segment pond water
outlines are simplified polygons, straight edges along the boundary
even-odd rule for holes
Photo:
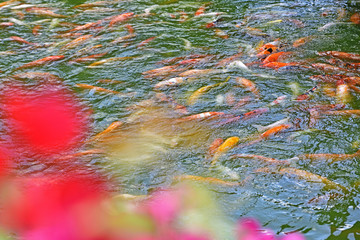
[[[177,175],[189,175],[218,178],[229,182],[242,182],[241,186],[233,187],[203,183],[211,190],[230,221],[246,216],[255,217],[266,227],[278,233],[300,231],[309,239],[355,239],[360,233],[359,157],[351,156],[338,162],[327,159],[313,160],[299,156],[303,154],[352,154],[358,151],[360,140],[360,120],[358,115],[340,115],[324,114],[316,107],[345,102],[344,109],[360,109],[360,94],[352,89],[350,101],[334,96],[335,84],[313,81],[310,76],[322,74],[344,74],[350,76],[360,76],[357,70],[327,72],[311,66],[316,63],[326,63],[330,58],[316,53],[326,51],[338,51],[359,53],[360,27],[350,22],[350,16],[359,9],[357,1],[243,1],[218,0],[210,1],[152,0],[116,0],[90,7],[73,7],[91,1],[56,1],[28,0],[21,3],[49,8],[56,13],[72,17],[60,18],[33,13],[15,2],[0,9],[1,22],[13,22],[14,26],[4,27],[0,34],[1,76],[5,79],[12,75],[28,72],[49,72],[61,78],[66,86],[76,92],[77,96],[93,110],[93,136],[102,131],[115,121],[122,121],[122,125],[97,141],[84,145],[82,150],[94,148],[104,150],[105,154],[81,159],[91,166],[97,167],[117,183],[116,191],[137,195],[149,194],[155,188],[170,186]],[[262,44],[276,41],[283,51],[292,52],[283,62],[294,62],[299,65],[276,69],[262,68],[256,55]],[[77,26],[111,17],[126,12],[135,13],[128,19],[108,27],[109,21],[82,31],[69,31],[92,35],[88,39],[69,44],[75,37],[60,36]],[[220,155],[212,166],[206,152],[216,137],[226,139],[234,136],[240,137],[241,143]],[[291,127],[273,136],[246,144],[259,137],[257,125],[265,126],[288,117]],[[155,87],[157,83],[180,75],[189,69],[214,69],[203,74],[183,78],[184,82],[175,86]],[[64,55],[65,59],[30,69],[15,69],[29,62],[53,55]],[[234,156],[234,154],[253,154],[290,162],[290,166]],[[40,163],[25,160],[20,169],[24,174],[41,174],[43,169]],[[202,120],[184,120],[185,117],[204,112],[222,112],[226,114]],[[248,78],[256,85],[257,93],[241,86],[236,77]],[[104,54],[100,58],[84,63],[70,63],[74,59],[94,54]],[[170,65],[177,66],[161,75],[143,73],[150,70]],[[43,45],[38,47],[9,40],[12,35]],[[317,86],[305,101],[297,101],[296,97]],[[260,114],[232,119],[256,109],[267,109]],[[200,87],[217,84],[194,97],[193,93]],[[293,42],[308,36],[304,45],[294,47]],[[237,54],[236,58],[221,66],[217,65],[220,61]],[[201,58],[189,64],[178,64],[182,59]],[[284,174],[294,168],[306,171],[301,174]],[[85,84],[104,88],[115,92],[90,89]],[[201,6],[205,6],[205,12],[196,16],[194,14]],[[277,104],[271,103],[282,95],[286,99]],[[41,26],[37,35],[32,33],[33,26]],[[312,118],[310,109],[314,109],[318,117]],[[172,62],[165,60],[187,56]],[[115,57],[105,62],[91,63]],[[323,181],[317,175],[329,179]]]

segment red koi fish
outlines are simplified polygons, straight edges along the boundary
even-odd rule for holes
[[[335,51],[328,51],[324,52],[319,52],[318,55],[321,56],[330,56],[342,59],[352,60],[356,61],[360,61],[360,54],[350,53]]]
[[[41,25],[37,25],[33,27],[35,28],[32,29],[32,34],[35,36],[39,35],[39,30],[41,29]]]
[[[197,16],[205,13],[206,5],[202,5],[195,13],[194,15]]]
[[[13,41],[20,43],[24,43],[29,45],[33,45],[35,43],[32,43],[20,37],[16,36],[12,36],[9,38]]]
[[[61,60],[65,58],[65,56],[63,55],[59,55],[57,56],[50,56],[34,61],[31,62],[23,65],[15,69],[15,71],[18,70],[26,68],[29,68],[41,66],[48,64],[52,62]]]
[[[140,47],[142,47],[146,45],[150,42],[157,38],[157,36],[153,36],[155,37],[151,37],[141,42],[137,45],[138,49]]]
[[[128,12],[130,13],[124,13],[117,16],[113,17],[109,24],[109,27],[115,26],[114,25],[119,23],[124,22],[130,19],[134,14],[133,12]]]
[[[88,62],[93,61],[106,55],[108,53],[106,52],[102,53],[101,53],[88,56],[79,58],[69,61],[70,64],[77,63],[84,63]]]
[[[67,32],[80,31],[85,30],[99,26],[102,22],[102,20],[98,20],[100,21],[93,22],[78,26],[73,29],[72,29]]]
[[[287,55],[292,54],[292,52],[276,52],[278,53],[274,53],[266,57],[263,61],[264,64],[271,62],[278,62],[279,58],[282,58]]]
[[[263,63],[262,67],[276,69],[283,67],[290,66],[298,66],[298,64],[293,62],[291,63],[275,62],[269,62],[264,64]]]

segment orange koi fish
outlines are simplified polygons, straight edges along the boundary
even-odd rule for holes
[[[125,26],[127,29],[129,33],[130,34],[134,34],[135,32],[134,28],[129,24],[126,24]]]
[[[35,28],[32,29],[32,34],[35,36],[39,35],[39,30],[43,27],[41,25],[37,25],[33,27]]]
[[[355,13],[350,17],[350,21],[354,23],[355,24],[360,24],[360,14],[359,13]]]
[[[120,37],[119,37],[115,39],[110,43],[114,44],[121,43],[136,36],[135,34],[131,34],[130,32],[130,34]]]
[[[329,115],[340,115],[344,116],[355,115],[360,115],[360,110],[354,109],[352,110],[342,110],[330,111],[326,111],[322,112],[322,114]]]
[[[58,161],[62,161],[69,160],[74,158],[79,157],[90,155],[94,155],[101,154],[105,153],[105,151],[100,149],[89,149],[91,150],[87,150],[73,154],[67,155],[59,158],[55,160]]]
[[[308,37],[303,37],[294,41],[293,43],[293,47],[295,47],[296,48],[301,46],[304,45],[310,41],[315,37],[312,36],[306,36]]]
[[[278,47],[274,46],[276,45],[270,44],[266,44],[258,50],[260,51],[256,56],[261,59],[266,57],[270,54],[274,53],[278,51]]]
[[[310,65],[312,66],[312,67],[318,70],[320,70],[326,72],[349,72],[349,70],[347,69],[342,68],[334,66],[329,64],[321,63],[315,63]]]
[[[291,127],[293,126],[290,124],[281,124],[283,125],[276,126],[266,131],[259,136],[263,139],[266,139],[278,133]]]
[[[98,7],[105,6],[111,4],[111,2],[109,1],[96,1],[98,2],[87,3],[74,6],[73,8],[89,8]]]
[[[358,157],[360,156],[360,150],[358,150],[358,151],[352,154],[331,154],[327,153],[313,154],[303,154],[298,156],[300,160],[301,159],[305,159],[313,161],[322,160],[332,160],[331,163],[338,161],[342,161]]]
[[[141,74],[145,75],[149,75],[162,73],[167,72],[176,68],[179,65],[173,65],[171,66],[167,66],[159,68],[146,71]]]
[[[93,63],[87,66],[87,68],[94,68],[100,65],[102,65],[108,63],[108,62],[121,61],[127,60],[135,58],[134,56],[128,56],[126,57],[114,57],[101,60]]]
[[[0,3],[0,8],[10,4],[17,1],[18,0],[10,0],[8,1],[7,1]]]
[[[360,54],[350,53],[335,51],[327,51],[325,52],[318,52],[318,55],[321,56],[330,56],[342,59],[357,61],[360,61]]]
[[[94,86],[87,84],[83,84],[79,83],[81,84],[76,84],[75,86],[80,88],[85,89],[95,90],[96,92],[109,93],[114,94],[118,94],[119,92],[107,89],[100,87]]]
[[[29,42],[26,40],[20,37],[16,36],[12,36],[9,38],[13,41],[20,43],[24,43],[30,45],[34,45],[34,43]]]
[[[231,182],[222,180],[217,178],[209,177],[205,177],[190,175],[180,175],[180,176],[173,177],[175,181],[179,181],[190,180],[195,181],[212,184],[228,186],[230,187],[241,186],[242,184],[243,183],[235,182]]]
[[[141,42],[137,45],[138,49],[140,47],[142,47],[146,45],[150,42],[157,38],[157,36],[153,36],[155,37],[151,37]]]
[[[46,72],[28,72],[24,73],[21,73],[11,76],[16,79],[20,79],[24,80],[25,79],[29,79],[37,81],[54,82],[61,82],[62,80],[61,78],[53,74]]]
[[[252,92],[256,97],[259,97],[259,91],[254,83],[250,80],[244,78],[238,77],[237,76],[236,81],[240,86],[241,86]]]
[[[197,120],[201,120],[209,118],[214,117],[225,115],[225,113],[223,112],[205,112],[203,113],[197,114],[185,117],[179,119],[179,121],[186,121]]]
[[[224,59],[218,62],[215,66],[217,67],[221,67],[225,66],[229,63],[237,59],[243,55],[243,53],[241,52],[239,53],[238,53],[234,55]]]
[[[129,13],[124,13],[116,16],[112,18],[112,19],[109,24],[109,27],[111,27],[116,24],[123,22],[124,22],[130,19],[134,14],[133,12],[127,12]]]
[[[233,148],[237,145],[240,139],[241,138],[237,137],[233,136],[235,137],[230,137],[225,140],[216,150],[214,154],[214,156],[211,162],[211,165],[213,165],[217,162],[219,157],[224,153]]]
[[[1,22],[0,25],[0,27],[9,27],[14,25],[14,23],[12,22]]]
[[[298,64],[293,62],[294,63],[290,63],[276,62],[269,62],[262,65],[262,67],[263,67],[275,69],[282,68],[280,67],[293,66],[298,66]]]
[[[217,138],[210,144],[207,154],[208,157],[213,157],[213,156],[216,151],[220,146],[221,145],[223,144],[224,140],[221,138]]]
[[[109,52],[103,52],[105,53],[101,53],[88,56],[79,58],[69,61],[70,64],[77,63],[84,63],[88,62],[93,61],[106,55]]]
[[[105,130],[97,134],[90,139],[89,142],[91,142],[99,140],[102,136],[107,134],[118,128],[123,125],[123,122],[119,121],[114,121],[116,122],[111,123]]]
[[[65,56],[63,55],[59,55],[57,56],[50,56],[37,60],[31,62],[23,65],[15,69],[15,71],[18,70],[26,68],[29,68],[41,66],[48,64],[52,62],[61,60],[65,58]]]
[[[228,39],[229,37],[229,35],[225,32],[223,30],[216,28],[218,29],[214,29],[215,34],[216,36],[221,38],[224,39]]]
[[[195,14],[193,15],[198,16],[202,14],[204,14],[206,7],[206,5],[202,5],[195,13]]]
[[[292,52],[279,52],[271,54],[270,55],[266,57],[263,61],[264,65],[265,63],[274,62],[278,62],[279,58],[282,58],[287,55],[292,54]]]
[[[78,26],[73,29],[69,30],[68,32],[78,31],[87,30],[91,28],[93,28],[99,26],[102,22],[102,20],[97,20],[99,21],[87,23],[83,25]]]
[[[282,168],[284,169],[279,169],[281,170],[277,173],[284,174],[286,174],[295,175],[307,181],[312,182],[324,183],[327,188],[336,189],[340,189],[346,191],[348,191],[345,187],[328,179],[328,178],[312,173],[311,173],[307,171],[294,168]]]
[[[54,13],[53,11],[46,9],[34,7],[30,7],[32,8],[27,8],[26,11],[30,13],[32,13],[36,15],[43,16],[51,17],[62,18],[67,18],[68,16],[63,15]]]
[[[336,98],[339,103],[346,104],[350,102],[351,101],[350,88],[348,84],[346,84],[344,80],[338,80],[336,84]]]
[[[296,101],[300,101],[307,100],[310,96],[313,93],[319,88],[320,84],[317,84],[317,85],[310,89],[305,92],[304,94],[297,96]]]
[[[71,38],[76,38],[82,35],[82,33],[77,33],[71,32],[69,33],[59,34],[52,37],[57,38],[68,38],[66,39]]]
[[[77,47],[77,46],[81,45],[94,36],[90,34],[87,35],[84,35],[77,38],[71,41],[62,47],[60,50],[63,51],[73,48]]]
[[[318,81],[333,83],[335,83],[337,81],[347,77],[348,76],[344,75],[335,74],[333,75],[314,75],[309,77],[311,80]]]

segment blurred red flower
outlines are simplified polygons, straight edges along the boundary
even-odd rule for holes
[[[31,153],[40,155],[44,157],[54,154],[65,154],[70,150],[79,146],[80,140],[84,138],[89,129],[89,124],[88,117],[72,93],[60,85],[54,84],[45,84],[37,85],[36,88],[32,87],[26,87],[19,83],[6,86],[3,91],[3,109],[5,122],[9,128],[9,132],[15,146],[25,147]]]

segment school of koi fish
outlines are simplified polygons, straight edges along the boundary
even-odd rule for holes
[[[110,0],[81,3],[64,9],[48,3],[41,4],[30,0],[11,0],[0,3],[2,38],[4,44],[0,52],[4,62],[0,67],[4,86],[10,82],[24,83],[29,87],[53,84],[72,89],[83,99],[91,103],[101,103],[92,112],[96,131],[82,142],[82,150],[59,158],[64,159],[79,157],[89,159],[106,158],[121,164],[139,164],[144,166],[157,160],[168,167],[164,159],[184,158],[187,166],[160,174],[157,169],[150,180],[140,180],[145,186],[136,186],[133,171],[121,177],[124,187],[134,193],[136,188],[143,193],[152,188],[148,181],[156,182],[155,186],[165,186],[177,181],[193,181],[213,187],[240,189],[252,186],[267,178],[274,182],[285,179],[292,181],[295,189],[317,189],[307,201],[306,206],[324,205],[357,195],[359,183],[356,178],[348,181],[333,173],[336,164],[358,161],[360,155],[359,138],[336,142],[331,140],[339,133],[341,124],[350,129],[360,123],[357,119],[360,115],[359,99],[360,87],[360,53],[339,50],[335,44],[319,51],[307,50],[333,38],[321,34],[337,27],[359,28],[360,14],[345,7],[322,8],[308,7],[328,23],[317,26],[313,35],[299,35],[308,26],[307,20],[289,10],[306,6],[290,2],[260,4],[247,15],[235,16],[230,13],[217,11],[218,2],[153,1],[142,4],[141,9],[132,4],[135,0]],[[274,29],[282,27],[298,34],[298,39],[278,37]],[[190,33],[176,31],[196,32],[211,43],[193,43]],[[309,148],[306,141],[321,139],[332,147],[322,147],[321,143]],[[224,46],[226,54],[214,49],[215,41]],[[201,170],[189,171],[191,164],[201,165]],[[107,71],[106,80],[97,77]],[[337,120],[336,128],[327,124]],[[153,179],[158,174],[162,175],[159,181]],[[359,170],[350,176],[360,176]],[[295,151],[287,146],[298,146]],[[176,168],[178,163],[170,163],[172,167]],[[148,175],[146,171],[136,177]],[[129,76],[136,79],[129,83]],[[194,162],[185,159],[197,158]],[[132,71],[130,65],[136,65]]]

